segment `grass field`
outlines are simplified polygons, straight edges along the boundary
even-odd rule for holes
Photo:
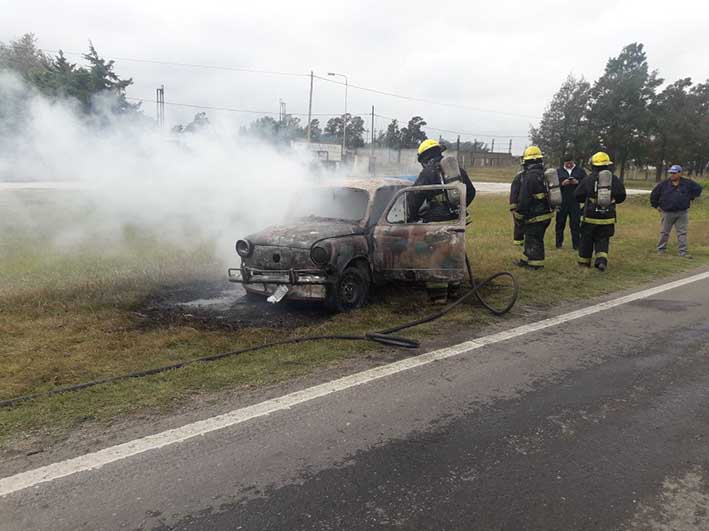
[[[214,242],[197,237],[188,245],[165,242],[158,230],[124,224],[108,238],[98,230],[76,233],[76,227],[99,227],[98,215],[67,192],[32,192],[0,193],[0,341],[0,400],[57,387],[275,340],[304,335],[354,333],[379,329],[431,313],[424,292],[416,290],[389,290],[366,309],[293,328],[206,329],[180,322],[144,327],[138,312],[145,298],[167,286],[181,285],[224,276],[224,265],[216,257]],[[18,438],[37,432],[46,437],[58,437],[87,421],[102,423],[133,413],[167,411],[190,401],[195,394],[258,386],[282,381],[375,349],[370,343],[320,342],[258,352],[209,364],[29,402],[11,409],[0,409],[0,445],[8,449]],[[545,271],[515,271],[521,286],[520,302],[512,313],[519,316],[540,307],[546,309],[560,302],[587,298],[709,263],[709,206],[705,198],[697,201],[690,214],[690,247],[695,261],[654,253],[659,215],[649,207],[647,197],[634,197],[619,207],[619,226],[611,243],[610,268],[605,274],[577,268],[572,250],[549,251]],[[520,251],[511,244],[511,221],[503,195],[484,195],[473,204],[474,222],[469,231],[467,246],[478,278],[510,268]],[[407,334],[423,340],[441,339],[452,330],[468,329],[473,334],[493,318],[476,306],[464,306],[434,325],[426,325]],[[547,234],[547,249],[553,242],[553,224]]]

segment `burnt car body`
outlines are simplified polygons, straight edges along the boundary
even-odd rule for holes
[[[236,242],[236,249],[241,258],[241,267],[228,269],[228,280],[243,284],[247,293],[267,296],[272,303],[283,299],[324,301],[333,309],[341,311],[362,306],[366,302],[371,285],[392,281],[421,282],[460,282],[465,276],[465,207],[465,188],[459,184],[413,187],[410,182],[396,179],[340,180],[306,190],[283,224],[270,227]],[[421,213],[409,212],[407,196],[411,193],[445,193],[451,198],[451,219],[427,223]]]

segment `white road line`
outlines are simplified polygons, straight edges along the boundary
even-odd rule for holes
[[[77,473],[99,468],[113,462],[200,436],[276,412],[286,410],[303,403],[401,372],[449,358],[487,346],[555,326],[686,285],[709,278],[709,271],[628,295],[559,316],[532,323],[389,364],[364,371],[224,414],[77,457],[0,479],[0,497],[31,487]]]

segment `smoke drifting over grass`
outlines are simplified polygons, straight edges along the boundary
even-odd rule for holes
[[[45,192],[81,205],[85,215],[65,216],[61,227],[49,227],[55,234],[52,240],[57,247],[68,250],[89,240],[118,244],[128,230],[155,234],[169,243],[187,247],[213,241],[217,256],[230,263],[236,259],[233,249],[235,239],[280,219],[295,191],[308,180],[308,161],[276,150],[271,146],[240,136],[233,125],[215,122],[199,133],[173,136],[157,129],[152,121],[143,116],[117,116],[110,113],[111,100],[106,99],[101,107],[107,110],[89,118],[80,115],[73,101],[50,101],[14,77],[0,71],[0,181],[32,181],[71,182],[77,186],[70,192]],[[11,224],[40,229],[45,223],[33,216],[16,214]]]

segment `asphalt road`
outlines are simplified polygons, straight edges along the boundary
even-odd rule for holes
[[[418,367],[195,438],[0,497],[0,529],[63,529],[297,530],[363,529],[558,530],[613,529],[666,530],[709,530],[709,280],[705,279],[664,293]]]

